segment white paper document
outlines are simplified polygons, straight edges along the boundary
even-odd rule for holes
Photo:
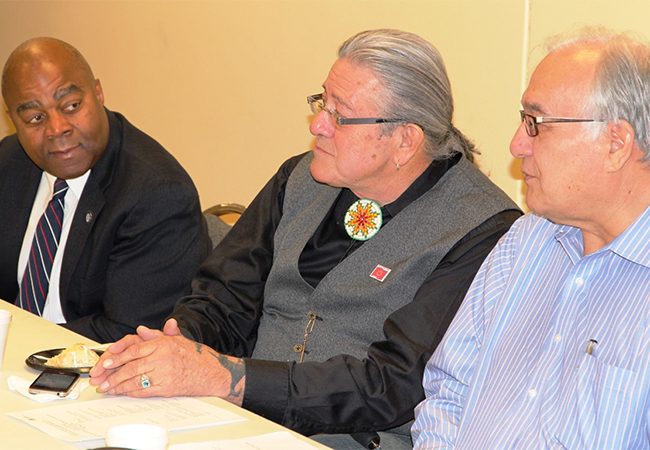
[[[284,450],[288,449],[297,450],[314,450],[315,447],[306,442],[299,439],[286,431],[281,431],[252,437],[233,440],[227,440],[171,445],[168,450]]]
[[[11,413],[6,415],[22,421],[58,439],[70,442],[78,442],[95,439],[103,438],[107,429],[117,425],[135,423],[152,424],[164,427],[171,431],[193,429],[247,420],[232,412],[193,398],[156,398],[142,399],[123,397],[111,398]]]

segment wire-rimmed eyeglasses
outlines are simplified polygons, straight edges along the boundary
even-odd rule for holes
[[[331,110],[325,107],[325,104],[323,100],[323,93],[308,96],[307,101],[310,106],[311,110],[314,114],[318,114],[323,110],[333,118],[337,125],[347,125],[370,124],[393,123],[406,122],[405,120],[401,119],[371,118],[346,118],[342,116],[335,110]]]
[[[592,119],[573,118],[557,117],[549,117],[535,116],[526,113],[522,110],[520,110],[521,120],[524,123],[527,134],[531,137],[535,137],[539,134],[539,130],[536,124],[543,123],[566,123],[589,122],[603,122],[602,120]]]

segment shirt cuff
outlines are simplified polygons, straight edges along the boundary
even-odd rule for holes
[[[244,397],[242,407],[277,423],[282,423],[288,403],[289,368],[287,363],[244,358],[246,379]]]

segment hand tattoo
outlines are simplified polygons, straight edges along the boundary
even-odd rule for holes
[[[220,354],[212,354],[218,359],[220,363],[231,375],[231,382],[230,391],[228,395],[230,397],[238,398],[243,395],[243,389],[241,386],[237,391],[236,388],[238,383],[244,378],[245,374],[244,367],[242,359],[231,360],[228,356]]]
[[[228,393],[227,400],[240,405],[243,399],[244,384],[237,390],[237,386],[245,377],[245,370],[242,358],[232,358],[225,355],[216,353],[209,348],[208,352],[218,360],[222,367],[230,373],[231,379],[230,392]],[[202,355],[203,345],[197,342],[195,342],[197,352]]]

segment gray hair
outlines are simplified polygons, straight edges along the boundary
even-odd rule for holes
[[[618,33],[603,27],[585,27],[578,30],[552,37],[548,40],[547,49],[551,51],[558,49],[591,45],[600,47],[601,51],[590,96],[585,105],[585,113],[590,114],[595,118],[604,121],[593,132],[600,133],[608,123],[623,120],[628,121],[634,130],[636,143],[644,154],[642,161],[650,161],[650,46],[644,39],[631,33]]]
[[[461,153],[471,161],[477,151],[471,141],[452,125],[453,103],[451,88],[444,63],[440,54],[434,46],[415,34],[392,29],[379,29],[361,32],[344,42],[339,49],[338,57],[368,68],[379,78],[386,90],[387,98],[381,100],[383,113],[386,117],[403,119],[404,122],[417,124],[424,132],[424,152],[431,160],[448,158],[456,153]],[[393,124],[383,124],[383,134],[391,134],[397,125]]]

